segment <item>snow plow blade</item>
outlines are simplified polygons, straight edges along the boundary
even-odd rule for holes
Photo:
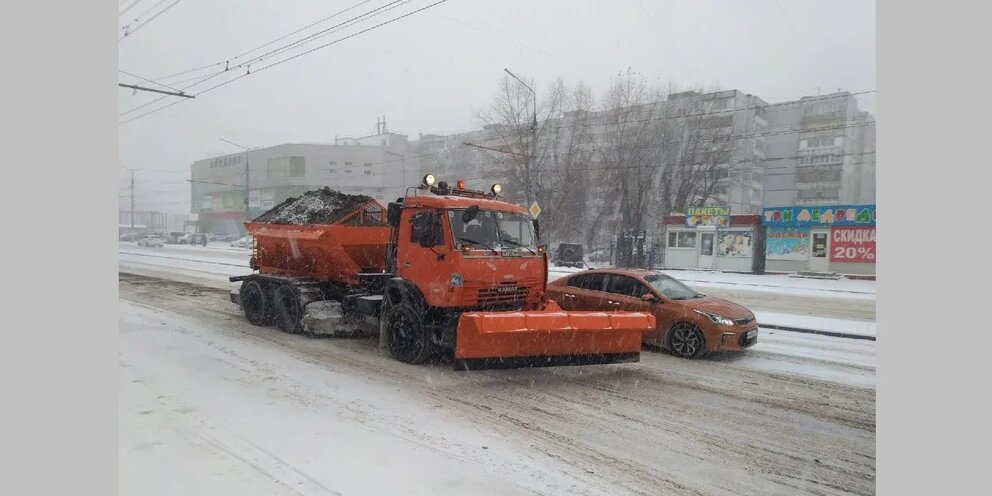
[[[468,312],[460,316],[456,332],[454,364],[456,370],[479,370],[484,369],[608,364],[639,361],[643,333],[655,329],[655,318],[652,314],[627,312],[568,312],[555,309],[540,311],[503,312]]]

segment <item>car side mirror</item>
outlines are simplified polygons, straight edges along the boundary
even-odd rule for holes
[[[653,303],[657,303],[661,301],[653,294],[649,293],[648,293],[641,296],[641,300],[643,301]]]

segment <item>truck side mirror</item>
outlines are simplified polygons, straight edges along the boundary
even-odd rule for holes
[[[641,296],[641,300],[647,302],[652,303],[656,303],[661,301],[655,296],[656,295],[649,293],[647,293]]]
[[[387,221],[390,226],[395,227],[399,226],[400,220],[401,208],[400,204],[392,202],[388,204],[387,213]]]
[[[536,239],[540,241],[540,232],[539,223],[537,219],[533,219],[533,225]]]

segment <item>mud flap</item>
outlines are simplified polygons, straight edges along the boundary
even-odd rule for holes
[[[514,312],[469,312],[461,315],[456,332],[454,366],[458,370],[603,364],[639,361],[643,333],[655,329],[655,316],[646,313],[568,312],[555,310]]]

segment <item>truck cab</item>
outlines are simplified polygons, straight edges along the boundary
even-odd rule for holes
[[[543,247],[539,245],[534,221],[522,207],[482,196],[467,196],[442,194],[435,196],[408,196],[402,204],[391,204],[390,208],[396,221],[390,253],[393,274],[416,285],[429,306],[465,309],[532,309],[540,305],[546,280],[546,265]]]

